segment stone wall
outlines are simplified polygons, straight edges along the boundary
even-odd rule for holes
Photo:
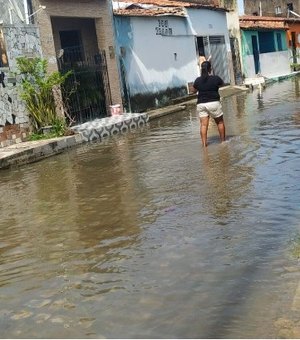
[[[16,58],[20,56],[41,56],[41,51],[37,28],[30,26],[17,26],[7,25],[2,28],[6,47],[8,62],[8,67],[1,69],[2,76],[3,80],[0,84],[0,147],[2,147],[25,140],[27,136],[29,128],[29,118],[25,108],[24,102],[20,98],[20,91],[19,87],[21,78],[17,73],[16,62]]]
[[[6,24],[10,24],[17,25],[24,24],[25,22],[24,4],[23,0],[15,0],[11,3],[7,0],[0,0],[0,20],[1,20]]]

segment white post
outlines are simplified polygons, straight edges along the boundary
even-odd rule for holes
[[[12,12],[12,8],[11,7],[8,9],[9,13],[10,24],[13,24]]]
[[[29,18],[35,15],[42,10],[45,10],[46,8],[46,6],[44,6],[40,5],[39,8],[39,9],[27,16],[28,21],[29,19]]]
[[[29,14],[28,11],[28,4],[27,0],[23,0],[24,9],[25,15],[25,23],[28,24],[29,24],[29,20],[28,15]]]
[[[260,0],[259,5],[259,15],[262,16],[262,4]]]
[[[291,13],[296,16],[299,17],[300,17],[300,15],[293,11],[289,10],[289,13]]]

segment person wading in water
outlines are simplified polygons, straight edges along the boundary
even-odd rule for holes
[[[203,146],[206,147],[207,145],[207,134],[209,122],[209,118],[212,117],[217,125],[218,130],[221,142],[225,142],[225,125],[224,121],[223,116],[222,106],[220,101],[219,88],[225,85],[223,81],[220,77],[215,75],[211,75],[212,69],[210,61],[204,61],[201,65],[201,76],[197,77],[193,85],[195,91],[193,92],[198,92],[197,107],[197,113],[200,119],[200,134]]]

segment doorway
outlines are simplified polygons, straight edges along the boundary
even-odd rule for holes
[[[197,49],[200,56],[205,56],[205,58],[211,57],[210,61],[212,66],[213,73],[219,75],[223,79],[224,83],[228,84],[230,83],[229,68],[227,57],[227,53],[225,41],[225,36],[199,36],[196,41],[197,45]]]
[[[70,30],[66,31],[61,31],[59,32],[61,48],[64,50],[64,61],[67,62],[71,62],[82,61],[83,55],[83,47],[82,47],[80,31],[78,30]]]
[[[57,60],[59,71],[63,74],[69,71],[72,71],[62,88],[62,93],[68,117],[71,124],[79,124],[96,119],[108,116],[110,111],[109,107],[111,104],[111,96],[107,64],[105,50],[99,50],[95,26],[95,22],[93,19],[69,18],[52,18],[52,22],[57,54]]]
[[[201,37],[197,37],[197,44],[198,56],[205,56],[207,59],[209,55],[208,47],[207,49],[208,45],[206,44],[205,46],[204,42],[204,38],[203,36]],[[206,50],[205,48],[206,45]]]

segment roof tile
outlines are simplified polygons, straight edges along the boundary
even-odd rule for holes
[[[166,15],[170,15],[185,16],[186,14],[183,8],[204,8],[208,9],[226,11],[226,9],[219,6],[219,0],[193,0],[189,1],[167,0],[121,0],[119,1],[113,0],[114,4],[114,15],[135,16],[149,16]],[[130,5],[132,5],[131,8],[123,5],[127,3]],[[145,4],[150,6],[146,8]],[[169,9],[162,10],[167,7]],[[120,3],[123,6],[119,6]],[[138,8],[140,4],[140,9]]]
[[[253,16],[241,16],[239,20],[241,29],[287,29],[286,20],[286,18],[278,17],[273,17]]]
[[[185,17],[186,15],[184,9],[180,8],[170,8],[164,7],[166,8],[152,8],[146,9],[142,8],[122,9],[118,9],[114,10],[114,14],[116,15],[125,16],[159,16],[163,15],[170,16],[176,16]]]

